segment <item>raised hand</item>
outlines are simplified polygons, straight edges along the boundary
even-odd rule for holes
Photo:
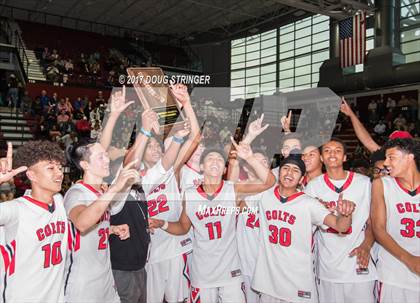
[[[350,216],[354,211],[356,206],[354,202],[347,200],[343,199],[343,194],[341,193],[340,192],[339,196],[336,209],[340,215],[345,216]]]
[[[182,84],[176,84],[171,86],[170,87],[170,88],[177,101],[182,105],[180,106],[186,106],[184,105],[191,102],[187,87],[186,85]]]
[[[236,153],[237,157],[238,157],[245,160],[253,156],[253,153],[251,148],[250,145],[242,142],[239,145],[235,142],[233,137],[231,137],[232,144],[233,144],[236,150]]]
[[[179,130],[175,133],[175,136],[178,138],[183,138],[187,136],[190,132],[191,131],[191,127],[188,119],[186,119],[184,123],[184,128]]]
[[[142,128],[147,131],[151,131],[152,127],[153,129],[156,124],[158,127],[158,116],[153,110],[149,109],[146,109],[142,114]]]
[[[355,115],[353,111],[344,98],[344,96],[341,100],[342,102],[340,107],[340,111],[347,116]]]
[[[130,188],[133,184],[139,183],[141,180],[140,174],[139,174],[138,170],[137,170],[133,168],[138,160],[136,159],[128,164],[120,170],[117,174],[117,178],[114,184],[113,185],[117,190],[118,191],[125,191]]]
[[[113,114],[119,114],[124,111],[127,107],[134,103],[134,101],[126,102],[126,88],[124,85],[122,91],[118,91],[111,95],[110,110],[112,115]]]
[[[291,132],[290,128],[291,122],[292,112],[290,109],[286,118],[286,116],[282,116],[280,121],[282,125],[283,130],[286,132]]]
[[[262,114],[259,118],[254,121],[250,123],[248,130],[248,135],[252,137],[252,138],[256,138],[258,136],[263,132],[269,127],[269,123],[264,126],[262,126],[262,123],[264,118],[264,114]]]
[[[129,238],[130,236],[129,227],[127,224],[123,224],[121,225],[111,225],[110,228],[110,234],[114,234],[118,236],[119,236],[120,240],[125,240]]]
[[[6,157],[0,159],[0,184],[10,181],[12,178],[18,174],[27,170],[27,166],[22,166],[16,169],[13,169],[13,147],[11,142],[8,142],[8,146],[7,153]]]

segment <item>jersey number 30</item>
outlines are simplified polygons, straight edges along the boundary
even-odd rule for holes
[[[269,230],[271,234],[269,238],[270,243],[276,244],[280,244],[282,246],[287,247],[291,245],[291,230],[288,228],[282,227],[284,228],[278,228],[277,226],[273,225],[269,225]]]

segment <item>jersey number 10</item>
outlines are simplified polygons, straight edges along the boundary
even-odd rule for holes
[[[60,264],[62,261],[61,246],[61,241],[58,241],[52,244],[47,244],[41,247],[44,252],[44,268],[49,268],[51,264],[54,266]]]

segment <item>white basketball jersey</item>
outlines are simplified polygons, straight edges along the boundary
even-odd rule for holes
[[[68,230],[67,225],[67,218],[61,194],[56,194],[54,198],[54,205],[50,206],[34,199],[28,195],[0,204],[0,223],[4,228],[4,243],[0,247],[3,265],[1,281],[3,290],[2,297],[3,302],[64,302],[64,280],[65,262],[67,251]]]
[[[387,217],[386,229],[393,239],[404,249],[414,256],[420,256],[420,186],[413,192],[409,192],[399,183],[397,179],[388,176],[382,178]],[[396,258],[380,245],[379,247],[377,269],[378,271],[379,281],[402,288],[416,291],[420,291],[420,277],[408,269],[408,267]]]
[[[323,280],[339,283],[354,283],[366,281],[371,281],[376,279],[376,270],[373,262],[369,262],[368,270],[360,270],[355,256],[351,258],[349,255],[352,250],[357,247],[363,242],[366,223],[369,217],[371,196],[371,183],[368,177],[352,172],[348,172],[346,180],[330,180],[326,173],[309,182],[305,189],[305,193],[313,197],[321,200],[330,207],[335,207],[339,196],[339,192],[343,192],[343,199],[349,200],[355,203],[356,207],[352,217],[352,224],[349,230],[345,233],[341,234],[331,228],[321,229],[317,232],[315,238],[318,256],[317,265],[317,277]]]
[[[325,218],[329,213],[325,208],[314,199],[302,192],[297,193],[287,198],[280,197],[277,185],[263,193],[260,204],[260,242],[258,256],[252,284],[255,290],[279,299],[290,302],[317,302],[313,269],[312,246],[312,235],[313,225],[322,225]]]
[[[260,228],[259,221],[259,213],[258,209],[262,193],[255,195],[246,197],[242,199],[246,202],[247,208],[238,215],[236,232],[237,238],[238,250],[241,266],[242,274],[252,277],[254,272],[256,262],[258,253]]]
[[[146,193],[146,198],[148,206],[148,217],[168,221],[178,221],[182,210],[182,202],[173,168],[171,168],[167,173],[166,177],[163,182],[154,187],[149,193]],[[178,236],[172,235],[161,229],[156,229],[152,235],[151,233],[151,241],[148,262],[150,264],[167,260],[183,254],[192,250],[192,243],[191,238],[187,235]],[[145,176],[146,179],[149,172],[148,171]],[[153,166],[150,170],[154,170]]]
[[[203,179],[203,175],[198,171],[193,168],[187,164],[186,164],[181,168],[180,175],[180,186],[181,192],[184,192],[187,188],[192,187],[196,187],[202,183]]]
[[[185,193],[186,209],[186,213],[192,223],[194,235],[191,275],[192,285],[197,288],[206,288],[221,287],[233,283],[237,281],[242,282],[242,278],[235,231],[236,219],[235,208],[236,210],[236,197],[233,183],[223,180],[218,190],[210,197],[206,194],[201,186],[187,189]]]
[[[111,269],[109,244],[108,240],[110,224],[110,214],[107,210],[97,223],[85,234],[81,234],[77,229],[74,224],[70,222],[69,254],[67,260],[66,280],[65,289],[66,302],[120,302],[116,289]],[[75,207],[79,205],[90,206],[101,194],[91,186],[82,182],[72,186],[67,192],[64,198],[64,204],[68,214]]]

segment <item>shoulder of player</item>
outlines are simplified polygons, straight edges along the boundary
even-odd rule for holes
[[[354,172],[353,175],[353,180],[357,182],[360,182],[371,183],[371,182],[370,178],[364,175],[357,173]]]

